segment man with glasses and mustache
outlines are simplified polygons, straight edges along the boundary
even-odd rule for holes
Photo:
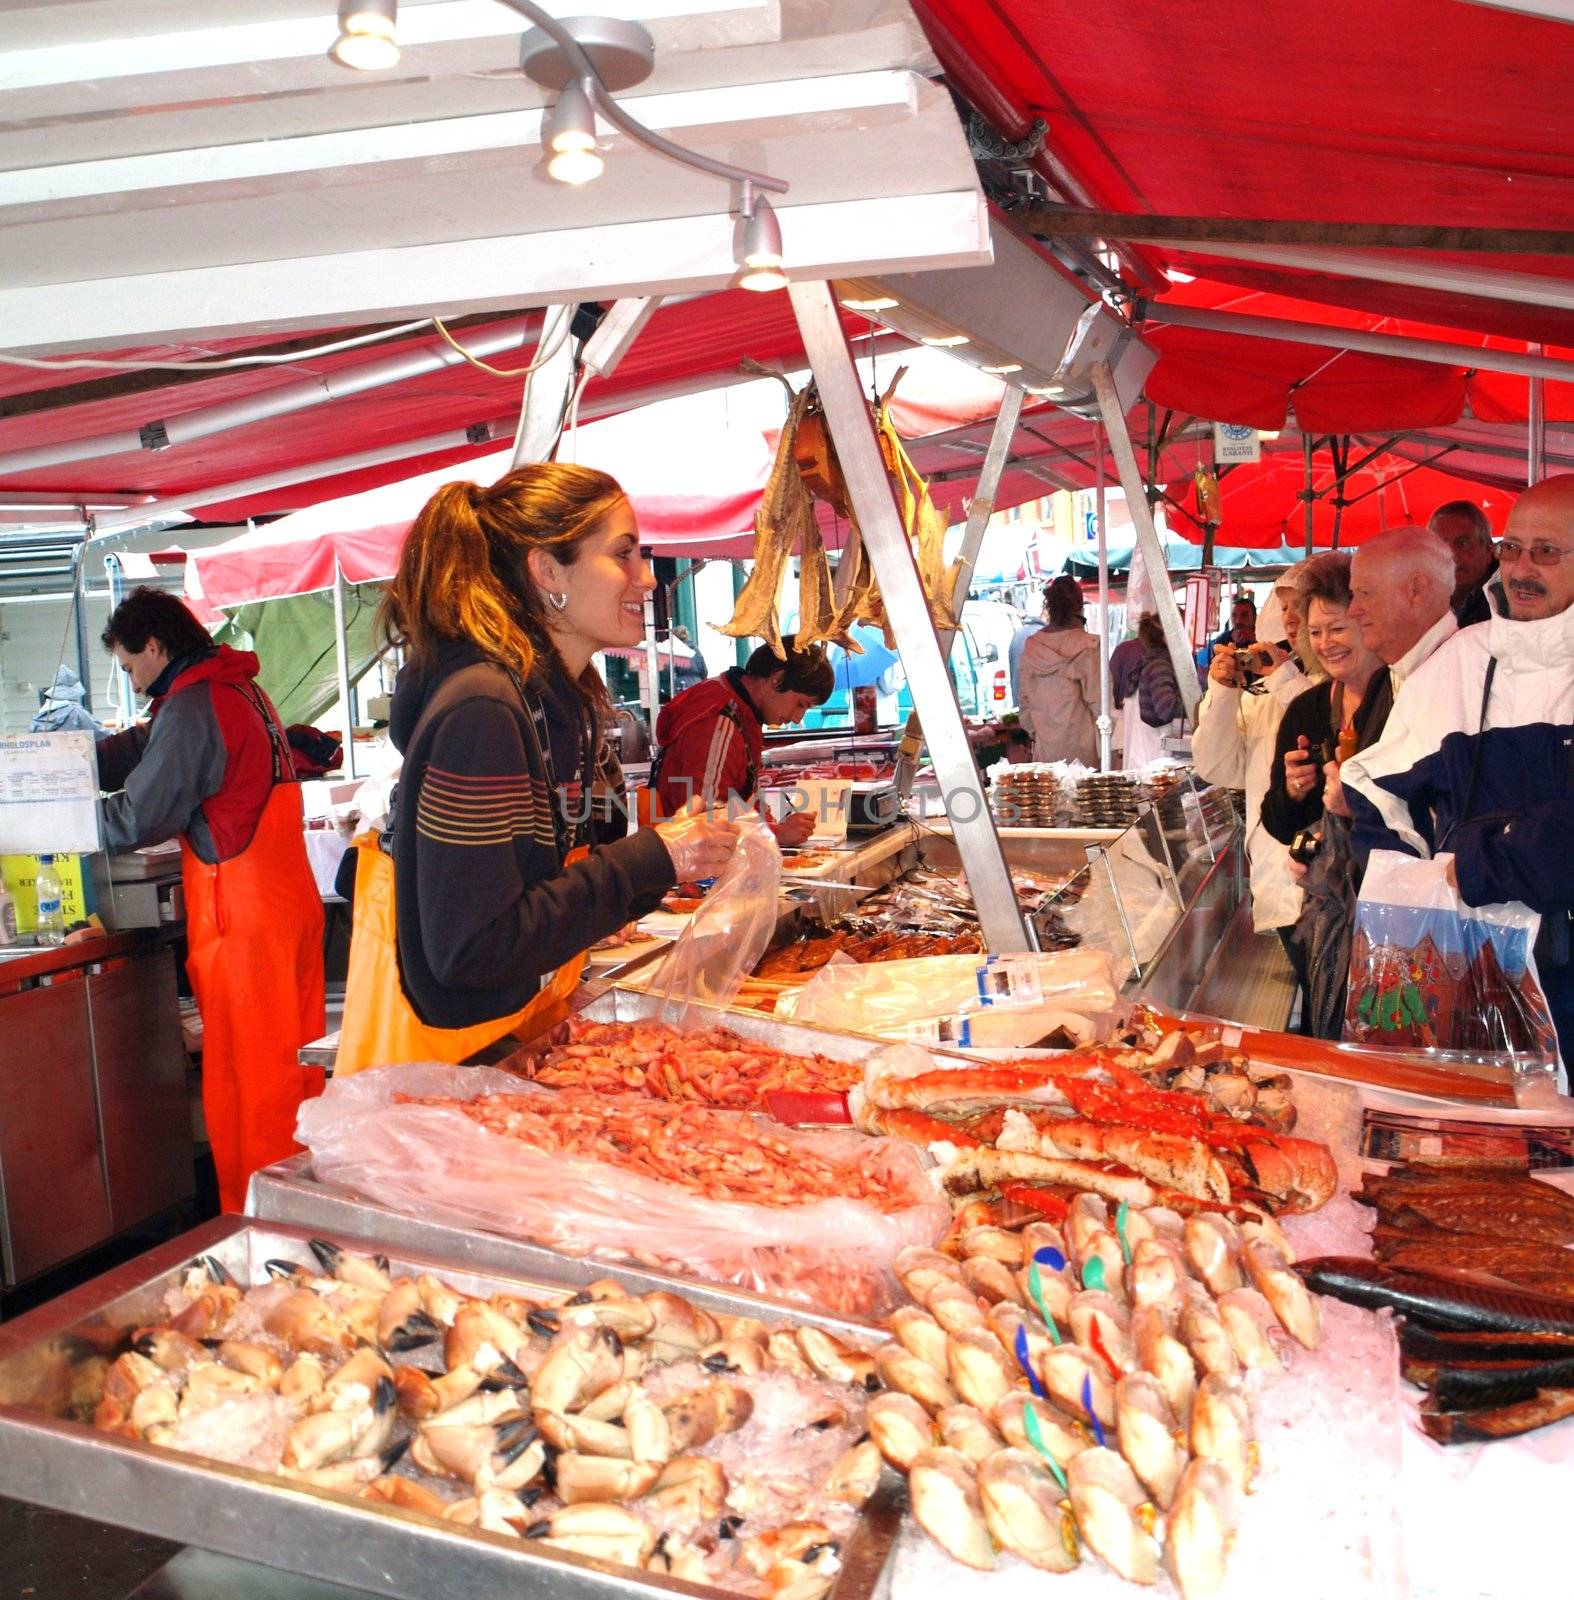
[[[1574,508],[1574,473],[1547,479],[1524,492],[1511,510],[1497,553],[1505,612],[1455,634],[1402,685],[1381,740],[1345,764],[1342,784],[1353,813],[1357,854],[1380,848],[1452,855],[1449,876],[1467,905],[1522,902],[1542,915],[1535,959],[1566,1063],[1574,1054],[1574,963],[1571,959],[1571,917],[1574,913]]]

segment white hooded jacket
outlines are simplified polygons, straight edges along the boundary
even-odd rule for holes
[[[1287,847],[1269,834],[1260,821],[1262,803],[1269,784],[1278,725],[1287,706],[1313,683],[1293,661],[1284,662],[1263,680],[1265,693],[1251,694],[1211,681],[1200,705],[1192,745],[1194,770],[1207,782],[1246,792],[1246,848],[1249,862],[1254,930],[1260,933],[1295,924],[1301,911],[1302,891],[1291,872]]]

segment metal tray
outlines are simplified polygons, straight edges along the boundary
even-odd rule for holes
[[[398,1600],[492,1600],[514,1592],[545,1600],[645,1600],[670,1595],[719,1600],[730,1592],[646,1573],[319,1490],[256,1471],[206,1461],[99,1431],[61,1415],[70,1364],[87,1350],[102,1348],[107,1335],[163,1318],[163,1297],[197,1254],[213,1254],[242,1282],[262,1281],[264,1260],[283,1256],[309,1261],[309,1231],[226,1216],[196,1229],[0,1328],[0,1494]],[[870,1600],[881,1577],[900,1521],[901,1487],[888,1471],[848,1542],[831,1600]],[[468,1294],[560,1288],[562,1283],[502,1276],[392,1248],[386,1251],[395,1272],[431,1271]],[[772,1321],[801,1320],[781,1310],[714,1290],[709,1303]]]

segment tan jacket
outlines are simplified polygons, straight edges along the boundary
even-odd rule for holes
[[[1098,760],[1096,717],[1099,700],[1098,640],[1081,628],[1054,630],[1047,627],[1027,640],[1023,650],[1020,670],[1021,720],[1033,736],[1035,761],[1078,761],[1093,768]]]

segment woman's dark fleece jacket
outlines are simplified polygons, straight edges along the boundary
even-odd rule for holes
[[[391,707],[390,736],[404,756],[392,827],[400,969],[405,991],[419,1017],[430,1026],[462,1027],[508,1015],[532,1000],[544,975],[652,907],[676,880],[670,857],[658,834],[648,828],[626,838],[627,819],[622,807],[621,773],[608,745],[600,739],[595,789],[601,802],[580,841],[594,845],[590,858],[564,869],[559,862],[547,773],[535,759],[525,710],[512,677],[469,644],[446,645],[429,669],[407,666],[400,676]],[[579,816],[586,704],[555,656],[542,662],[529,687],[545,712],[556,783],[569,791],[569,815]],[[415,737],[423,711],[435,702],[434,713]]]

